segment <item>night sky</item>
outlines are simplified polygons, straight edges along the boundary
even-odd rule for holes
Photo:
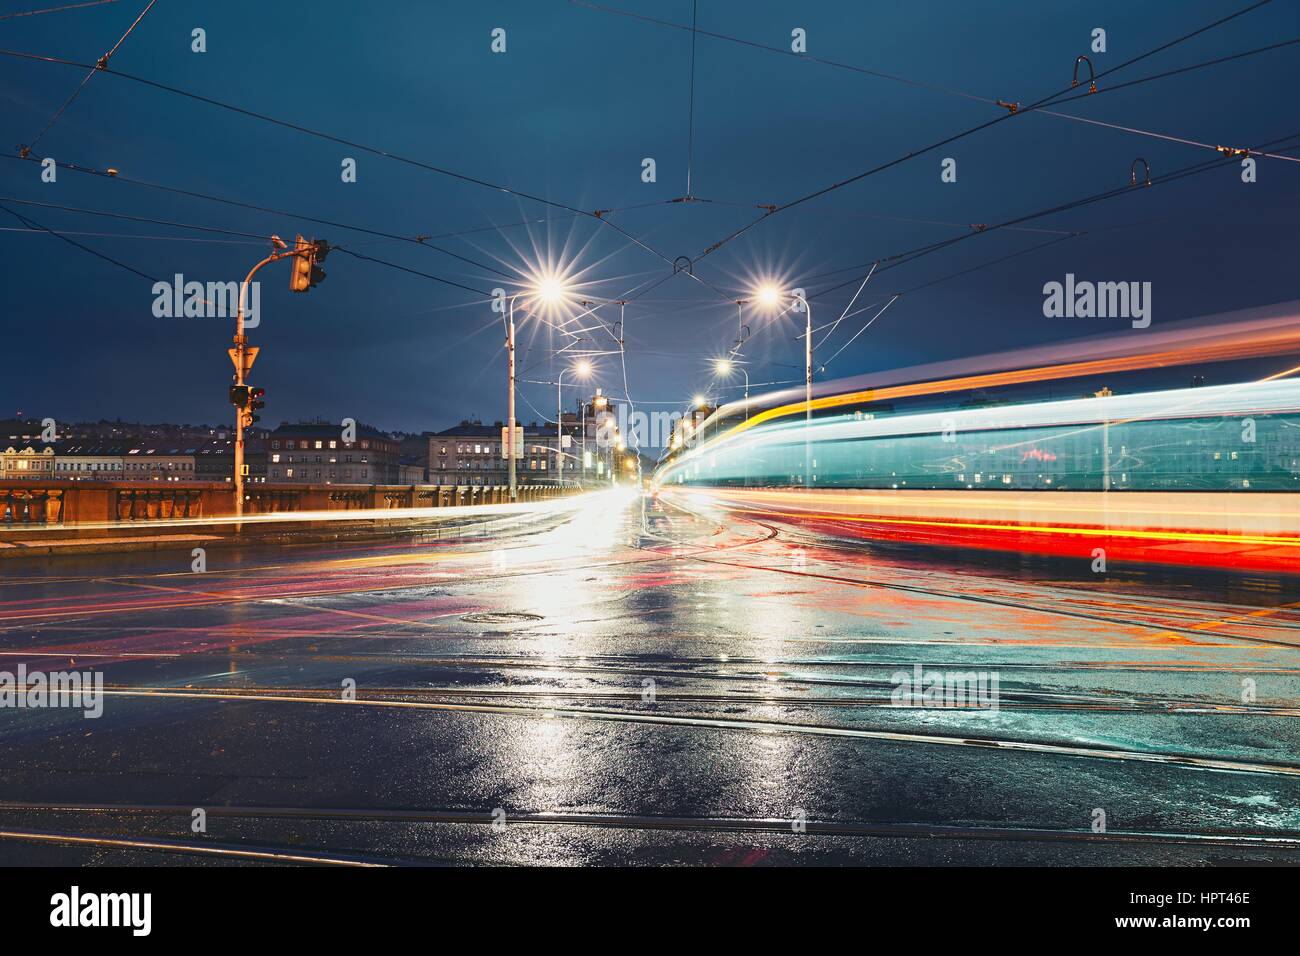
[[[982,98],[1028,103],[1069,86],[1075,56],[1089,51],[1093,27],[1107,30],[1107,53],[1091,54],[1099,72],[1249,5],[1249,0],[1042,2],[699,0],[698,29],[789,51],[792,28],[807,30],[808,55],[915,81],[917,86],[702,34],[696,36],[692,195],[712,202],[664,203],[686,194],[692,32],[561,0],[268,3],[159,1],[112,57],[112,68],[581,210],[614,209],[605,222],[275,125],[113,75],[96,74],[32,154],[120,174],[117,180],[60,169],[56,184],[41,183],[38,163],[15,159],[83,79],[84,69],[0,55],[1,204],[42,225],[76,240],[155,279],[238,280],[269,248],[265,241],[14,203],[19,199],[287,238],[298,232],[483,292],[502,285],[540,259],[567,265],[589,296],[614,299],[661,279],[679,255],[692,258],[776,204],[781,205],[1007,113]],[[868,304],[1080,230],[1084,234],[904,295],[821,375],[827,378],[1127,329],[1126,319],[1044,319],[1042,284],[1065,278],[1153,283],[1153,329],[1193,317],[1297,298],[1299,164],[1262,158],[1252,185],[1231,165],[979,235],[872,277],[858,304]],[[1134,157],[1145,157],[1155,177],[1217,158],[1210,149],[1028,112],[769,217],[694,265],[637,298],[626,310],[627,378],[633,399],[667,410],[712,387],[710,360],[728,350],[738,331],[735,299],[766,275],[809,290],[819,326],[836,318],[854,293],[872,260],[971,233],[970,223],[993,224],[1127,185]],[[329,279],[306,295],[290,294],[288,263],[262,270],[262,321],[249,340],[263,350],[251,380],[269,391],[264,423],[320,416],[412,431],[504,416],[503,326],[482,295],[335,251],[324,265]],[[224,422],[233,320],[154,317],[152,282],[0,213],[4,262],[0,416]],[[1207,144],[1252,147],[1299,133],[1300,44],[1108,93],[1109,86],[1300,36],[1300,4],[1279,0],[1100,80],[1103,93],[1053,110]],[[148,0],[0,21],[0,48],[92,63],[120,37]],[[793,315],[774,320],[747,308],[749,373],[754,385],[800,378],[803,354]],[[520,377],[546,383],[569,358],[549,354],[567,340],[520,310]],[[690,27],[692,0],[610,0],[618,9]],[[520,417],[554,415],[554,386],[523,384]],[[596,384],[623,393],[617,354],[600,357]],[[272,214],[147,187],[128,178],[283,211]],[[872,313],[845,320],[819,353],[828,359]],[[474,262],[349,227],[427,240]],[[58,5],[60,0],[2,0],[0,14]],[[341,182],[342,158],[357,158],[358,182]],[[957,183],[940,182],[943,158],[957,159]],[[191,53],[192,28],[206,29],[207,53]],[[642,158],[656,159],[657,183],[641,182]],[[491,52],[491,31],[506,30],[507,52]],[[610,349],[611,336],[596,328],[594,348]]]

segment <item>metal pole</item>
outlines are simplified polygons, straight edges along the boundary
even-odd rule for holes
[[[557,485],[562,488],[563,482],[563,451],[562,410],[562,380],[565,369],[561,369],[557,378],[557,432],[556,463]]]
[[[517,499],[517,478],[514,443],[515,431],[515,397],[516,379],[515,356],[515,328],[513,314],[516,295],[511,297],[509,306],[507,343],[508,355],[508,401],[507,446],[509,497],[512,502]]]
[[[741,370],[745,380],[744,397],[745,412],[744,421],[748,421],[749,381],[747,371],[742,366]],[[748,487],[748,461],[747,457],[742,457],[743,464],[742,473],[742,482],[744,487]]]
[[[806,410],[804,435],[805,441],[805,463],[804,480],[805,488],[810,487],[811,481],[811,461],[809,428],[811,423],[812,382],[813,368],[812,319],[811,307],[805,296],[799,296],[799,300],[803,305],[806,316],[806,341],[805,345],[806,365]]]
[[[253,266],[239,290],[237,309],[236,333],[233,342],[235,349],[235,384],[242,387],[245,383],[245,368],[247,349],[247,338],[244,332],[244,300],[245,292],[257,271],[266,264],[293,253],[273,253]],[[244,421],[245,409],[237,409],[236,418],[236,433],[234,453],[234,514],[237,519],[243,516],[244,505],[244,464],[245,454]]]

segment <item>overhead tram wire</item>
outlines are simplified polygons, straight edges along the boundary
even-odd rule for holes
[[[160,280],[88,246],[78,242],[49,227],[28,218],[0,203],[0,209],[9,214],[30,228],[37,228],[83,251],[95,256],[135,275],[155,283]]]
[[[850,311],[868,282],[875,273],[878,263],[873,263],[871,270],[863,279],[861,284],[839,317],[831,324],[830,329],[822,339],[814,348],[820,348],[830,337],[833,334],[840,323]],[[819,330],[813,329],[814,332]]]
[[[176,221],[64,205],[11,197],[0,197],[0,202],[5,202],[39,207],[156,225],[161,225],[222,234],[264,241],[269,241],[269,236],[260,234],[200,225]]]
[[[1036,106],[1018,108],[1017,114],[1011,113],[899,158],[776,208],[766,215],[754,220],[702,252],[695,261],[705,257],[746,232],[771,215],[852,183],[953,141],[1019,114],[1039,110]],[[1123,86],[1130,86],[1213,65],[1246,56],[1300,43],[1300,37],[1233,55],[1195,64],[1170,72],[1137,79]],[[1245,148],[1242,155],[1255,155],[1294,161],[1293,158],[1259,149]],[[1071,99],[1115,91],[1123,87],[1115,86],[1101,89],[1094,93],[1085,93]],[[1230,152],[1226,148],[1213,147],[1218,153]],[[1193,145],[1203,145],[1189,141]]]
[[[158,235],[135,233],[116,233],[61,229],[57,232],[62,236],[77,236],[87,238],[102,238],[128,240],[201,243],[262,246],[264,242],[248,239],[228,239],[166,235]],[[51,230],[36,228],[0,227],[0,232],[20,234],[48,235]]]
[[[1009,229],[1015,224],[1053,213],[1132,193],[1135,187],[1127,185],[1006,221],[957,237],[877,259],[872,262],[834,270],[810,278],[817,278],[871,266],[871,270],[866,277],[856,277],[813,293],[808,298],[817,298],[846,287],[862,278],[863,282],[877,271],[886,271],[985,232]],[[1008,260],[1073,238],[1104,231],[1107,227],[1075,231],[918,285],[893,294],[887,303],[891,305],[894,299],[964,275],[997,265]],[[1230,156],[1206,161],[1152,179],[1151,185],[1171,182],[1212,169],[1229,166],[1237,158]],[[1266,142],[1263,146],[1284,149],[1295,149],[1297,144],[1285,145],[1287,141],[1300,138],[1300,131]],[[849,318],[876,307],[880,300],[855,312],[846,310],[842,318]]]
[[[823,371],[846,349],[900,298],[901,294],[896,292],[888,301],[873,317],[869,320],[842,346],[828,359],[820,364]]]
[[[972,101],[999,108],[1004,108],[997,99],[942,85],[804,53],[796,53],[789,49],[773,46],[718,32],[697,30],[683,24],[581,0],[567,0],[571,5],[621,16],[681,31],[690,31],[695,34],[804,61],[811,62]],[[1212,149],[1216,146],[1133,127],[1104,123],[1084,117],[1039,108],[1034,111],[1065,120],[1094,125],[1104,125],[1133,134],[1174,141],[1187,145]],[[1300,41],[1296,40],[1272,45],[1250,53],[1261,52]],[[1294,158],[1269,155],[1269,158],[1290,159]],[[1070,99],[1084,98],[1089,94]]]
[[[870,264],[872,268],[866,279],[876,272],[907,264],[922,256],[976,236],[1044,215],[1101,201],[1134,192],[1134,186],[1127,185],[987,227],[983,230],[879,259]],[[1010,259],[1080,236],[1105,230],[1104,228],[1070,233],[924,283],[893,294],[886,305],[892,305],[896,298],[977,271],[994,266]],[[1151,185],[1171,182],[1217,168],[1222,168],[1233,163],[1235,156],[1209,160],[1151,179]],[[818,298],[859,281],[859,276],[813,293],[808,298]],[[1300,131],[1264,143],[1274,148],[1295,148],[1281,144],[1300,137]],[[874,308],[879,301],[856,312],[846,312],[842,318],[848,318]],[[822,274],[829,275],[868,265],[849,267]]]
[[[257,204],[129,177],[65,161],[55,161],[58,168],[175,194],[250,210],[266,214],[313,222],[334,227],[423,246],[512,281],[516,277],[495,267],[458,254],[415,237],[393,233],[315,216],[262,206]],[[35,158],[0,153],[0,157],[29,162],[40,162]]]
[[[482,296],[486,300],[491,299],[491,293],[485,290],[478,289],[461,283],[382,259],[357,252],[344,245],[331,245],[329,250],[340,252],[358,259],[388,267]]]
[[[692,169],[694,134],[695,72],[697,27],[698,13],[698,0],[693,0],[693,7],[691,33],[691,47],[689,77],[688,108],[688,142],[686,172],[686,190],[685,194],[688,199],[692,196]]]
[[[46,14],[62,12],[103,5],[118,2],[118,0],[87,0],[87,2],[75,3],[57,7],[18,12],[0,15],[0,21]]]
[[[104,253],[68,238],[69,234],[55,229],[22,215],[4,204],[9,200],[0,199],[0,209],[8,213],[28,228],[51,235],[65,242],[118,267],[155,283],[160,280]],[[330,251],[335,251],[387,267],[414,274],[423,278],[482,296],[486,299],[490,297],[490,293],[434,274],[413,269],[382,259],[361,254],[343,246],[330,246]],[[179,228],[204,230],[206,232],[228,233],[232,235],[245,235],[269,241],[269,237],[259,237],[250,233],[238,233],[233,230],[217,229],[212,226],[202,226],[163,220],[145,220],[141,217],[128,217],[140,221],[150,221],[159,224],[178,226]],[[168,238],[182,241],[187,237],[136,237],[130,235],[122,238]],[[30,200],[16,200],[16,202],[30,202]]]
[[[130,73],[96,65],[91,70],[122,78],[189,99],[321,139],[510,195],[517,198],[539,203],[598,221],[670,266],[675,265],[673,260],[596,211],[581,209],[573,205],[495,183],[331,134]],[[0,55],[58,65],[87,68],[86,64],[64,58],[0,49]],[[688,270],[690,278],[725,298],[725,294]],[[26,158],[31,147],[26,147],[22,158]]]
[[[992,267],[1014,258],[1031,253],[1067,240],[1106,231],[1106,227],[1098,230],[1082,231],[1054,238],[973,266],[919,284],[895,293],[891,296],[886,305],[892,304],[895,299],[968,274]],[[880,300],[855,312],[847,312],[846,318],[871,310],[881,303]],[[1194,174],[1188,171],[1178,177]],[[866,324],[874,322],[878,315]],[[1126,228],[1122,226],[1108,228]],[[832,291],[828,289],[822,292]]]
[[[807,54],[795,53],[791,50],[767,45],[714,31],[700,30],[683,24],[583,0],[567,0],[571,5],[620,16],[682,31],[689,31],[706,37],[839,68],[920,88],[929,89],[974,100],[991,102],[982,97],[934,84],[927,83],[880,71],[830,60]]]
[[[803,204],[968,136],[1006,121],[1014,116],[1026,114],[1046,105],[1070,101],[1065,98],[1074,87],[1067,87],[1024,106],[947,137],[780,205],[706,248],[694,261],[699,261],[750,230],[759,223],[776,214]],[[1265,5],[1272,0],[1258,0],[1251,5],[1131,58],[1094,76],[1095,80],[1112,74]],[[1228,58],[1218,59],[1181,68],[1182,72],[1226,62]],[[1122,86],[1126,87],[1161,78],[1164,74],[1131,81]],[[1238,54],[1234,58],[1278,48],[1278,43],[1270,46]],[[1085,93],[1084,96],[1097,96],[1123,87],[1116,86],[1100,88],[1096,93]]]
[[[1139,194],[1149,186],[1135,187],[1131,183],[989,225],[980,230],[874,260],[870,263],[843,268],[820,274],[824,276],[886,262],[879,271],[889,269],[972,238],[1047,215],[1068,210],[1123,195]],[[1228,156],[1211,159],[1152,178],[1150,182],[1151,186],[1167,183],[1235,163],[1236,157]],[[810,298],[820,297],[858,281],[861,277],[854,278],[814,293]],[[1275,146],[1300,136],[1299,131],[1271,141],[1264,146]]]
[[[902,297],[962,276],[996,266],[1006,261],[1070,240],[1105,231],[1105,228],[1091,231],[1083,231],[1053,238],[977,264],[890,294],[855,311],[849,312],[843,317],[847,319],[871,310],[895,297]]]
[[[1167,78],[1200,69],[1287,47],[1300,43],[1300,36],[1289,39],[1203,61],[1168,70],[1157,74],[1152,74],[1099,89],[1096,93],[1083,92],[1072,95],[1060,94],[1053,105],[1076,101],[1105,92],[1109,93],[1134,86]],[[1097,80],[1121,67],[1116,67],[1096,74]],[[1029,108],[1024,108],[1020,112],[1024,112]]]
[[[1125,132],[1139,133],[1146,136],[1180,144],[1218,151],[1222,150],[1221,146],[1152,131],[1146,131],[1114,123],[1098,120],[1077,117],[1081,122]],[[1251,155],[1258,155],[1272,159],[1294,162],[1300,162],[1300,158],[1267,152],[1252,152]],[[1046,110],[1038,111],[1048,115],[1059,115]],[[1296,42],[1300,42],[1298,37]]]
[[[21,147],[23,156],[28,154],[54,125],[77,98],[96,72],[107,72],[110,60],[158,0],[149,0],[145,7],[109,51],[102,56],[94,66],[90,66],[85,76],[67,99],[54,113],[30,144]],[[86,63],[79,66],[86,67]]]
[[[246,202],[128,177],[69,162],[56,162],[57,167],[84,174],[123,181],[130,184],[238,207],[267,214],[305,220],[376,236],[385,241],[413,243],[445,254],[508,279],[516,278],[511,274],[430,243],[429,239],[458,237],[475,233],[545,223],[548,219],[529,220],[498,226],[489,226],[429,235],[401,235],[299,213],[275,209]],[[80,212],[87,214],[182,226],[199,229],[210,228],[109,212],[11,198],[10,201]],[[659,203],[649,203],[606,211],[620,211]],[[216,229],[235,235],[259,236],[256,234]],[[18,155],[0,154],[0,158],[21,159]]]

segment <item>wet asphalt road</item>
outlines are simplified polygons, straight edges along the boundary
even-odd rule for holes
[[[813,540],[794,528],[750,522],[686,501],[608,492],[579,512],[563,511],[490,539],[410,537],[377,543],[211,550],[206,573],[191,573],[189,553],[0,564],[0,670],[102,670],[107,694],[99,719],[71,709],[1,709],[0,864],[208,864],[297,860],[484,864],[1107,863],[1300,862],[1300,597],[1294,581],[1079,568]],[[996,675],[997,707],[890,706],[898,674]],[[194,810],[206,813],[206,832],[194,832]],[[1243,680],[1253,682],[1256,698],[1243,704]]]

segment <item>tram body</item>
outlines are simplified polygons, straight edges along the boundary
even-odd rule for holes
[[[655,487],[670,495],[701,498],[748,516],[812,527],[829,536],[884,540],[1084,558],[1101,567],[1115,560],[1300,573],[1300,379],[1280,379],[1236,384],[1017,404],[973,405],[898,413],[880,411],[875,392],[847,392],[827,382],[813,402],[815,417],[807,418],[807,405],[784,394],[741,408],[725,407],[704,423],[691,447],[679,449],[656,471]]]

